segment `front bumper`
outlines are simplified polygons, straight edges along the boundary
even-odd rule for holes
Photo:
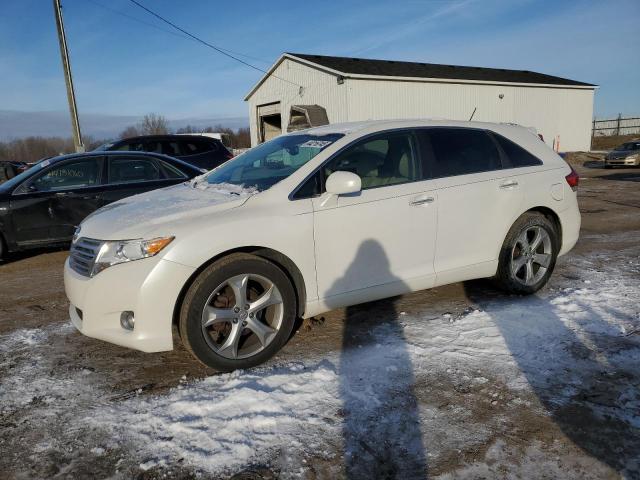
[[[640,165],[640,159],[636,158],[632,159],[624,158],[617,158],[613,159],[605,159],[605,165],[612,166],[636,166]]]
[[[173,349],[172,326],[174,308],[183,287],[196,269],[155,257],[109,267],[92,278],[80,275],[69,267],[69,259],[65,262],[64,273],[65,292],[70,302],[69,312],[72,323],[84,335],[126,347],[148,352],[168,351]],[[134,311],[135,325],[133,330],[126,330],[120,326],[120,316],[123,311]]]

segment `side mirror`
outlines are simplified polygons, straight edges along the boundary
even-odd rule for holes
[[[329,176],[326,181],[326,192],[335,195],[342,195],[360,192],[362,188],[361,183],[361,178],[355,173],[344,171],[336,171]]]

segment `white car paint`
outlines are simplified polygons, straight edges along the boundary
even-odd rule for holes
[[[81,224],[80,237],[104,240],[116,240],[172,236],[176,239],[156,256],[110,267],[90,278],[76,273],[66,261],[64,278],[73,323],[83,334],[147,352],[172,350],[172,323],[183,292],[200,267],[232,250],[244,247],[268,248],[287,257],[299,272],[305,299],[300,312],[306,318],[336,308],[459,281],[495,275],[500,248],[509,228],[521,214],[532,208],[545,208],[557,214],[562,230],[561,256],[572,248],[578,239],[580,219],[575,193],[563,178],[571,172],[570,166],[526,128],[511,125],[474,122],[399,120],[330,125],[292,134],[346,134],[291,175],[263,192],[238,195],[201,191],[187,184],[128,198],[90,216]],[[385,130],[437,126],[470,127],[493,131],[524,147],[544,162],[541,166],[507,169],[375,188],[352,195],[337,196],[327,193],[312,199],[289,199],[297,187],[335,153],[362,137]],[[135,311],[135,329],[129,332],[119,325],[122,311]]]

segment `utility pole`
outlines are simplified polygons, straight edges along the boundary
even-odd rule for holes
[[[53,0],[53,5],[56,18],[56,23],[58,35],[61,56],[67,92],[70,113],[72,125],[72,134],[76,152],[80,153],[85,151],[80,128],[74,90],[65,32],[64,27],[60,0]]]

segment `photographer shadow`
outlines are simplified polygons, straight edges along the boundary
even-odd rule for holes
[[[346,477],[352,479],[427,478],[427,461],[422,436],[418,403],[414,390],[415,381],[411,359],[396,305],[397,297],[346,308],[340,364],[340,393],[342,401],[344,456]],[[367,240],[361,244],[355,257],[343,276],[334,283],[327,293],[329,301],[331,296],[350,291],[351,278],[367,271],[369,265],[374,264],[377,272],[385,271],[385,278],[393,277],[392,283],[401,282],[390,274],[389,261],[381,244],[373,240]]]

